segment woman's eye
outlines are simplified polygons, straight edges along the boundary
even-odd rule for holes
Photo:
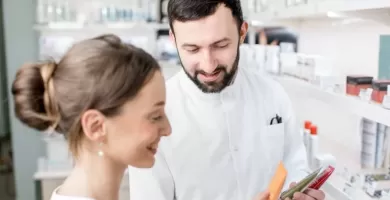
[[[154,116],[156,117],[152,117],[153,122],[154,121],[158,121],[162,119],[162,116]]]

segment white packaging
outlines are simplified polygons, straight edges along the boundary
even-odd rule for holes
[[[266,52],[266,46],[262,45],[254,45],[252,48],[254,52],[254,63],[259,71],[264,71],[265,62]]]
[[[310,133],[310,129],[303,129],[303,135],[304,145],[307,147],[309,145]]]
[[[388,85],[387,88],[387,92],[383,99],[383,100],[382,104],[384,108],[389,109],[390,109],[390,85]]]
[[[280,66],[279,62],[280,48],[279,46],[267,46],[266,51],[266,58],[265,71],[269,72],[270,73],[276,74],[280,73]]]
[[[64,137],[60,135],[55,135],[57,136],[48,136],[43,139],[45,142],[46,146],[46,150],[47,162],[68,162],[71,158],[71,154],[69,150],[68,144]]]
[[[315,169],[315,164],[317,159],[318,151],[318,133],[317,126],[313,125],[311,125],[309,138],[308,143],[307,151],[308,155],[308,162],[309,166],[311,169]]]
[[[309,155],[309,162],[311,169],[315,169],[316,168],[315,161],[317,160],[318,150],[318,136],[316,135],[311,134],[309,137],[309,151],[308,149]]]
[[[239,64],[240,66],[244,66],[246,68],[256,68],[255,61],[255,53],[254,48],[252,45],[246,44],[241,44],[240,47],[240,59]]]
[[[380,124],[378,128],[377,139],[376,144],[376,159],[375,166],[377,169],[388,168],[387,161],[389,146],[390,146],[389,139],[390,138],[389,134],[387,134],[389,128],[384,125]]]
[[[281,73],[294,76],[297,73],[294,73],[298,70],[296,70],[298,62],[298,57],[296,53],[281,53],[280,56],[280,69]]]
[[[37,1],[36,12],[36,20],[37,24],[43,24],[48,23],[47,8],[47,1],[45,0],[39,0]]]
[[[283,53],[295,53],[295,44],[293,43],[285,42],[281,42],[280,45],[280,50],[281,48],[280,52]]]
[[[42,59],[54,58],[57,61],[63,57],[63,56],[75,42],[74,38],[70,36],[41,36],[39,41],[40,57]]]
[[[377,149],[378,127],[378,123],[375,122],[371,120],[366,119],[362,119],[361,126],[362,145],[361,148],[361,167],[365,169],[370,169],[375,168],[376,164],[377,153]]]

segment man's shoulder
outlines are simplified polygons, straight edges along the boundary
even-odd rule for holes
[[[249,84],[261,91],[269,91],[274,94],[277,95],[283,93],[284,95],[285,91],[281,84],[276,80],[277,76],[278,75],[272,75],[265,72],[262,72],[255,69],[245,68],[244,67],[241,71],[246,80],[250,83]]]

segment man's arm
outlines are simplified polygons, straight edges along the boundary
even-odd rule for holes
[[[172,176],[165,159],[163,154],[160,149],[156,155],[156,161],[154,166],[150,169],[142,169],[131,167],[129,167],[129,178],[130,196],[130,200],[174,200],[174,182]]]

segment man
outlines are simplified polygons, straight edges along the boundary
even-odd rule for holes
[[[284,163],[288,171],[285,189],[293,182],[301,180],[306,174],[307,165],[305,149],[296,125],[290,101],[280,85],[269,78],[242,66],[238,67],[239,59],[239,46],[244,41],[249,25],[244,21],[239,0],[169,0],[168,11],[171,30],[170,34],[177,47],[183,69],[167,82],[167,100],[166,111],[172,127],[172,136],[161,141],[153,169],[143,169],[129,168],[130,200],[252,200],[259,192],[266,191],[280,160]],[[307,194],[297,193],[294,199],[301,200],[324,200],[324,192],[310,189]],[[265,192],[260,199],[268,199]]]

